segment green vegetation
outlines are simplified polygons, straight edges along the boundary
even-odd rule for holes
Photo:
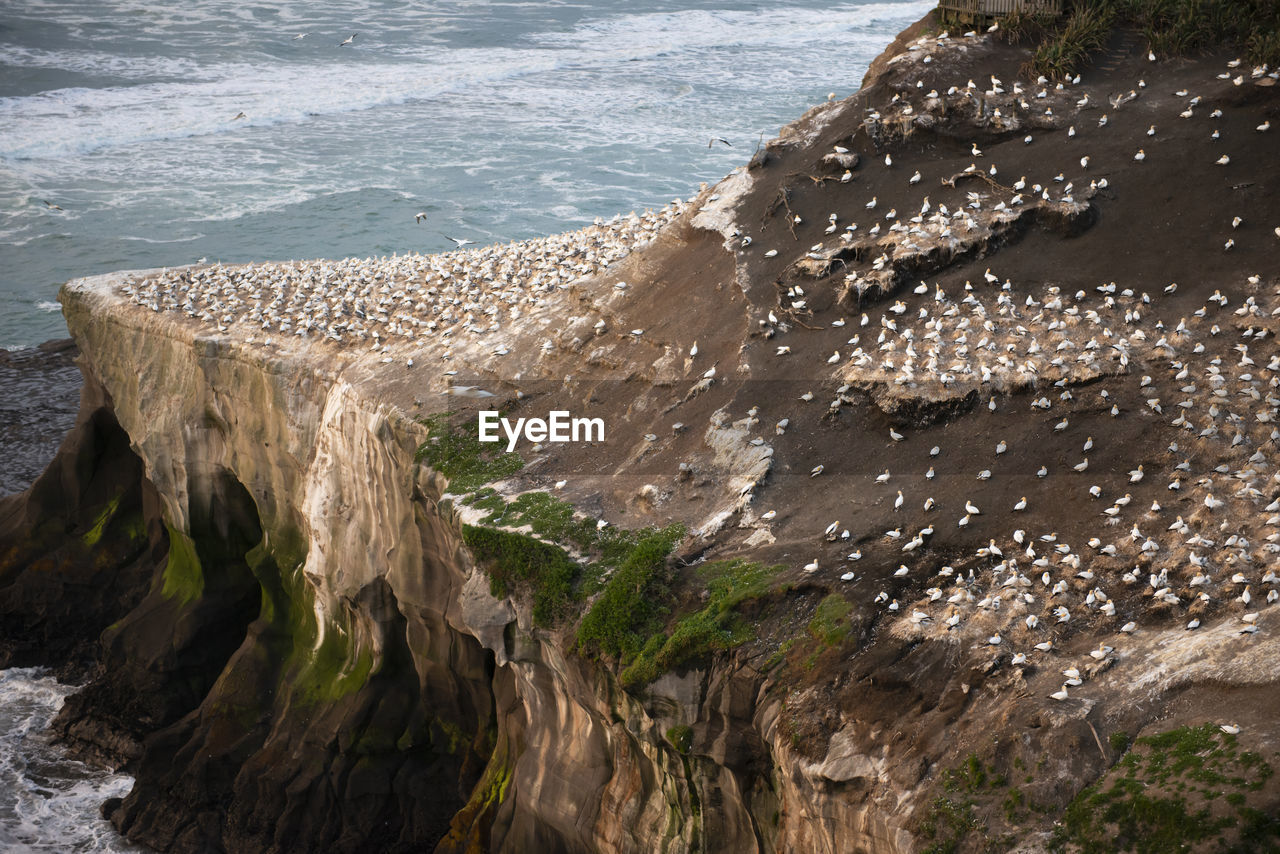
[[[1274,64],[1280,61],[1280,6],[1272,0],[1123,0],[1118,4],[1123,15],[1142,28],[1152,50],[1163,56],[1183,55],[1212,49],[1225,44],[1240,47],[1250,62]]]
[[[439,847],[454,850],[476,851],[481,850],[473,835],[480,826],[488,827],[492,822],[492,811],[506,800],[514,771],[514,761],[510,755],[507,741],[503,739],[496,743],[480,780],[474,788],[468,801],[455,815],[447,835]]]
[[[796,638],[789,638],[781,643],[765,662],[762,668],[765,672],[771,670],[784,662],[786,658],[796,641]]]
[[[430,435],[418,452],[418,458],[446,475],[461,505],[483,513],[477,524],[463,526],[463,540],[489,576],[493,596],[521,595],[532,599],[534,623],[549,629],[572,617],[576,605],[596,597],[577,628],[578,648],[585,653],[617,659],[624,686],[644,685],[672,668],[715,651],[731,649],[751,639],[752,631],[736,610],[743,602],[766,594],[777,569],[740,561],[726,561],[703,566],[698,573],[706,585],[706,594],[699,609],[671,617],[678,607],[668,555],[686,533],[681,525],[633,530],[597,526],[596,520],[579,516],[572,505],[544,491],[527,492],[508,500],[486,483],[514,474],[522,466],[518,455],[502,453],[478,442],[469,432],[449,423],[447,412],[425,419]],[[571,553],[585,556],[580,562]]]
[[[629,530],[610,527],[599,529],[593,519],[576,516],[573,505],[541,491],[523,493],[508,502],[492,488],[485,488],[465,497],[462,503],[488,511],[482,524],[507,528],[529,528],[537,538],[598,556],[595,569],[600,572],[620,566],[645,538],[655,533],[654,529]]]
[[[204,590],[204,577],[193,541],[185,534],[166,523],[169,540],[169,548],[167,562],[162,575],[162,595],[170,599],[176,599],[183,605],[190,604],[200,598]]]
[[[515,528],[527,526],[538,536],[549,541],[571,545],[583,551],[602,547],[606,539],[593,520],[585,518],[575,518],[573,506],[544,492],[523,493],[507,503],[491,489],[488,494],[480,497],[474,505],[491,512],[484,520],[484,524]],[[617,536],[610,536],[608,540],[615,540]]]
[[[1006,820],[1010,825],[1014,825],[1018,822],[1020,810],[1025,806],[1025,799],[1021,791],[1010,786],[1002,805]]]
[[[732,649],[753,638],[752,628],[738,615],[737,608],[746,601],[759,598],[770,591],[773,579],[782,567],[769,567],[741,560],[730,560],[708,564],[700,568],[699,574],[707,585],[707,603],[701,610],[684,615],[676,621],[669,635],[656,634],[649,638],[637,657],[621,674],[622,683],[629,685],[646,684],[664,672],[716,650]]]
[[[849,637],[854,627],[851,617],[853,609],[851,604],[840,594],[831,594],[821,600],[809,625],[809,633],[828,647],[840,646]]]
[[[625,646],[630,649],[626,628],[617,626],[614,611],[626,604],[623,592],[628,583],[656,597],[644,600],[633,616],[638,627],[646,624],[647,616],[661,613],[666,556],[684,534],[683,528],[629,530],[598,528],[595,520],[577,516],[573,505],[542,491],[526,492],[509,501],[487,484],[518,472],[524,463],[519,456],[482,443],[467,430],[449,423],[449,412],[427,417],[428,439],[418,450],[417,458],[446,475],[461,505],[485,512],[478,525],[464,525],[464,541],[489,573],[493,595],[531,594],[535,622],[547,628],[570,616],[573,605],[602,589],[598,579],[617,571],[605,588],[604,604],[598,603],[583,645],[594,643],[614,656]],[[583,568],[565,549],[571,549],[595,559]],[[532,535],[509,530],[528,529]]]
[[[481,812],[504,802],[513,776],[514,763],[507,761],[506,753],[504,749],[500,757],[491,758],[482,781],[483,785],[478,788]]]
[[[355,692],[366,684],[373,668],[373,656],[369,649],[356,643],[340,626],[332,625],[328,627],[317,648],[295,648],[295,653],[302,653],[306,663],[291,684],[296,696],[305,702],[314,703],[336,700]]]
[[[1113,3],[1097,3],[1093,4],[1080,4],[1051,35],[1038,45],[1031,60],[1031,68],[1035,73],[1044,75],[1052,79],[1063,79],[1082,68],[1090,56],[1106,45],[1117,18]]]
[[[986,763],[975,753],[970,753],[958,766],[943,771],[940,776],[942,794],[931,803],[920,826],[921,834],[931,843],[925,851],[940,854],[962,850],[1001,852],[1009,850],[1020,833],[996,834],[984,819],[1002,813],[1007,827],[1015,831],[1039,824],[1052,808],[1035,802],[994,767]],[[1026,771],[1026,763],[1018,756],[1013,756],[1012,769]],[[1028,773],[1025,782],[1034,783],[1034,777]]]
[[[98,512],[88,530],[79,535],[79,543],[100,566],[115,565],[126,554],[132,554],[145,547],[148,540],[147,525],[135,495],[130,505],[121,508],[126,499],[126,490],[122,489],[99,505]],[[44,520],[35,527],[29,540],[33,544],[45,542],[51,545],[65,541],[67,531],[51,520]],[[8,552],[0,555],[0,566],[6,565],[19,550],[15,543]]]
[[[980,823],[974,814],[973,805],[970,801],[958,802],[948,797],[938,797],[932,803],[921,826],[921,832],[926,839],[932,840],[932,844],[925,848],[923,854],[951,854],[959,850],[961,844],[970,831],[981,827]]]
[[[1002,787],[1006,785],[1006,778],[989,770],[976,754],[970,754],[958,768],[945,770],[942,776],[943,789],[948,792],[976,793],[987,787]]]
[[[619,658],[625,662],[639,654],[650,636],[656,632],[660,620],[668,611],[670,577],[665,558],[684,533],[683,527],[673,526],[667,529],[646,533],[605,584],[601,594],[583,620],[578,631],[579,647]]]
[[[1118,754],[1123,754],[1128,748],[1130,744],[1130,738],[1128,734],[1122,731],[1118,731],[1113,733],[1109,736],[1108,740],[1113,751]]]
[[[574,598],[574,586],[581,573],[580,567],[564,550],[534,538],[492,528],[463,525],[463,539],[478,561],[485,562],[490,579],[490,590],[495,597],[502,598],[515,591],[532,591],[533,617],[537,624],[548,627],[569,613],[569,607]]]
[[[95,520],[94,525],[81,537],[84,544],[91,548],[100,541],[109,523],[115,515],[121,500],[121,495],[117,495],[105,503],[101,512]]]
[[[346,611],[328,615],[324,625],[320,624],[315,607],[313,589],[302,576],[306,553],[305,539],[300,531],[275,529],[267,532],[263,542],[246,553],[245,559],[263,591],[259,617],[270,624],[279,660],[283,661],[282,682],[302,706],[312,706],[339,699],[355,692],[365,685],[374,671],[373,651],[357,640]]]
[[[1060,80],[1082,69],[1093,55],[1107,44],[1115,27],[1132,26],[1142,31],[1150,50],[1163,57],[1187,55],[1229,45],[1239,49],[1250,63],[1280,64],[1280,5],[1271,0],[1082,0],[1071,5],[1071,12],[1059,20],[1033,13],[1014,13],[1002,21],[1001,32],[1007,41],[1036,45],[1028,71]]]
[[[687,755],[692,745],[693,732],[692,728],[686,725],[677,725],[668,729],[666,733],[667,740],[677,752],[683,755]]]
[[[1280,820],[1246,805],[1248,793],[1260,789],[1274,771],[1259,755],[1238,750],[1236,737],[1223,734],[1212,723],[1196,727],[1185,727],[1138,739],[1133,748],[1117,765],[1109,779],[1084,789],[1068,807],[1054,838],[1054,848],[1092,854],[1130,850],[1143,854],[1183,851],[1196,843],[1213,843],[1216,850],[1239,851],[1274,850],[1280,846]],[[1228,838],[1232,827],[1236,829],[1234,843]],[[1215,804],[1223,794],[1222,808]]]
[[[449,422],[452,413],[447,412],[434,415],[422,421],[428,428],[428,438],[417,451],[416,460],[425,462],[448,478],[450,491],[460,494],[477,489],[485,484],[511,476],[523,468],[523,460],[518,454],[502,451],[500,443],[481,443],[475,434],[467,430],[451,429]]]

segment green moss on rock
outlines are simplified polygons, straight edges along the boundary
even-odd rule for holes
[[[360,643],[345,611],[334,615],[322,626],[318,620],[313,589],[303,576],[306,554],[306,539],[299,530],[278,524],[267,531],[262,544],[251,550],[245,558],[263,590],[259,618],[271,626],[277,655],[285,663],[281,670],[282,690],[290,694],[302,705],[308,707],[340,699],[362,688],[373,673],[376,663],[371,649]]]
[[[118,494],[106,503],[97,517],[92,527],[81,538],[86,547],[92,548],[100,541],[108,525],[116,515],[122,496]]]
[[[692,747],[693,732],[692,728],[686,725],[677,725],[668,729],[666,733],[666,739],[676,751],[683,755],[687,755]]]
[[[187,535],[166,523],[169,537],[168,559],[162,575],[162,593],[166,598],[178,600],[183,605],[189,604],[200,598],[204,590],[204,576],[194,543]]]

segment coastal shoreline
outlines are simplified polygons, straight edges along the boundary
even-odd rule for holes
[[[1167,821],[1209,844],[1279,839],[1280,786],[1268,769],[1280,742],[1274,657],[1277,527],[1280,270],[1276,262],[1280,165],[1268,157],[1276,78],[1222,53],[1155,63],[1131,31],[1117,32],[1095,69],[1062,86],[1019,78],[1028,50],[978,33],[941,35],[927,18],[895,41],[856,95],[815,106],[722,182],[627,234],[624,252],[598,231],[543,255],[501,246],[415,260],[388,259],[114,274],[69,282],[60,296],[86,372],[80,418],[54,463],[26,494],[0,502],[0,634],[10,661],[43,654],[25,631],[100,669],[54,724],[84,755],[125,764],[138,783],[106,812],[128,836],[162,850],[794,850],[1015,850],[1090,845],[1155,826],[1127,778]],[[469,432],[475,410],[604,412],[610,430],[600,441],[488,451]],[[1169,772],[1175,754],[1205,774]],[[596,268],[583,257],[619,248]]]

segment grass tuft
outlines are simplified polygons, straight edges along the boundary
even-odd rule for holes
[[[449,490],[456,494],[474,491],[488,483],[509,477],[523,468],[523,460],[518,454],[502,451],[500,444],[481,443],[474,433],[465,429],[453,429],[449,420],[453,413],[445,412],[430,416],[422,422],[428,429],[428,439],[418,448],[415,459],[446,475],[449,481]]]
[[[1162,58],[1189,55],[1228,46],[1236,47],[1252,64],[1280,65],[1280,4],[1272,0],[1083,0],[1074,4],[1070,13],[1056,21],[1035,13],[1015,12],[1001,21],[1001,38],[1013,44],[1035,43],[1036,47],[1026,70],[1058,81],[1079,72],[1089,63],[1091,56],[1106,46],[1115,28],[1122,26],[1136,27],[1144,34],[1149,49]]]
[[[1090,56],[1104,46],[1109,38],[1117,17],[1111,2],[1077,6],[1059,27],[1049,33],[1036,49],[1030,62],[1032,72],[1057,80],[1061,80],[1076,73],[1087,63]]]
[[[853,609],[851,604],[840,594],[831,594],[821,600],[809,625],[809,633],[828,647],[840,646],[852,633],[854,626],[851,616]]]
[[[742,619],[737,610],[743,603],[767,594],[771,589],[773,579],[781,569],[741,560],[728,560],[705,565],[699,571],[707,586],[707,602],[702,609],[681,617],[671,629],[670,635],[656,634],[648,640],[636,658],[620,675],[624,685],[633,686],[646,684],[662,673],[717,650],[732,649],[752,639],[754,635],[751,627]]]

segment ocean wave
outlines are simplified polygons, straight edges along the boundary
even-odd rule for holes
[[[74,687],[61,684],[38,668],[0,670],[0,817],[0,848],[9,851],[53,850],[95,852],[130,852],[140,850],[123,840],[105,820],[96,816],[98,806],[107,798],[124,796],[132,786],[133,778],[96,769],[64,757],[59,749],[52,746],[46,733],[48,725]]]
[[[623,63],[719,47],[763,46],[778,49],[812,44],[815,39],[878,44],[882,38],[860,29],[879,16],[891,15],[896,22],[932,5],[921,1],[899,4],[883,3],[818,10],[776,9],[753,11],[697,10],[613,16],[583,22],[571,31],[530,35],[531,47],[481,48],[443,48],[428,45],[395,62],[354,52],[316,66],[286,62],[222,63],[190,68],[179,61],[134,59],[135,71],[168,69],[195,78],[100,88],[78,87],[0,99],[0,157],[12,160],[66,158],[164,140],[251,133],[260,128],[432,99],[465,97],[479,89],[541,73],[607,65],[622,69]],[[112,64],[100,54],[72,54],[88,66]]]
[[[218,77],[224,69],[203,65],[194,59],[151,55],[126,55],[76,49],[52,50],[13,45],[0,46],[0,63],[24,69],[43,69],[127,79]]]
[[[20,228],[11,230],[7,229],[0,229],[0,244],[15,248],[23,247],[34,242],[48,239],[61,240],[72,238],[72,234],[65,232],[48,232],[33,234],[23,237],[16,236],[26,229]]]
[[[282,66],[242,66],[236,74],[211,80],[148,83],[124,87],[58,89],[29,96],[0,99],[0,158],[62,158],[158,141],[211,135],[242,134],[263,126],[307,121],[315,117],[335,115],[441,96],[481,84],[555,68],[562,62],[556,51],[457,50],[416,68],[397,63],[347,63],[310,67]]]
[[[701,9],[616,15],[582,22],[571,32],[539,34],[533,39],[536,43],[564,47],[579,47],[592,53],[647,55],[722,47],[761,46],[785,47],[807,45],[834,37],[844,40],[870,38],[882,47],[883,37],[866,33],[867,25],[878,20],[891,19],[896,28],[903,17],[920,16],[937,5],[931,0],[912,0],[912,2],[852,4],[823,8],[799,8],[783,5],[753,10]]]
[[[159,238],[127,235],[123,235],[119,239],[124,241],[141,242],[151,244],[167,244],[188,242],[200,239],[206,236],[202,233],[198,233],[193,235],[169,238]]]
[[[60,303],[52,301],[40,301],[35,303],[35,306],[38,310],[50,313],[62,311]]]

